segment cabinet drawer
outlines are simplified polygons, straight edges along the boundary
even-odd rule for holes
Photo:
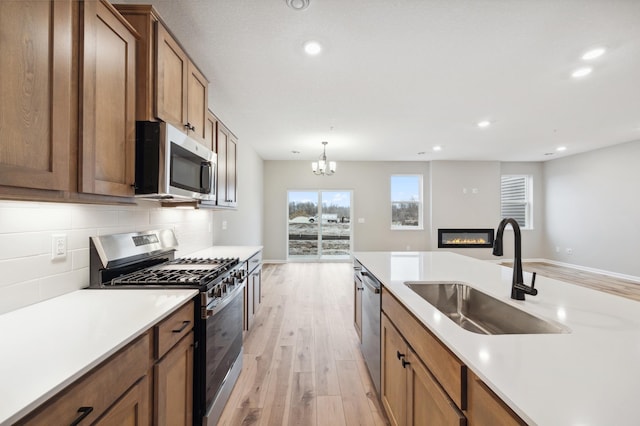
[[[174,345],[190,332],[194,324],[194,306],[193,302],[189,302],[155,327],[155,358],[158,359],[163,357],[167,351],[171,349]]]
[[[247,262],[248,271],[251,273],[255,269],[261,266],[262,262],[262,251],[260,251],[251,257],[250,257]]]
[[[150,346],[150,335],[147,333],[142,336],[56,396],[45,403],[31,415],[16,424],[39,425],[70,424],[84,413],[79,408],[85,408],[88,413],[81,424],[91,424],[136,382],[146,374],[149,368],[151,359]]]
[[[416,353],[424,362],[433,375],[460,409],[466,409],[466,366],[434,336],[383,287],[382,298],[382,309],[404,337],[409,342]]]

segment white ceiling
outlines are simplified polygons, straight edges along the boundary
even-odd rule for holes
[[[234,132],[243,144],[249,144],[266,160],[314,160],[321,154],[323,140],[328,141],[327,155],[330,160],[396,160],[400,161],[465,160],[542,161],[640,138],[640,0],[312,0],[304,12],[288,8],[285,0],[152,0],[158,12],[210,81],[210,107]],[[572,71],[586,64],[580,56],[595,45],[608,49],[604,56],[590,62],[592,74],[579,80],[571,77]],[[325,47],[321,54],[312,58],[303,52],[302,44],[313,38]],[[482,130],[475,124],[485,118],[494,124]],[[563,154],[554,150],[561,144],[568,148]],[[433,145],[442,145],[442,152],[432,152]]]

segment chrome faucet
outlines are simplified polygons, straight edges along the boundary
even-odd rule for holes
[[[511,298],[517,300],[525,300],[525,293],[534,296],[539,292],[534,288],[536,275],[534,271],[532,278],[531,287],[524,284],[521,255],[521,235],[520,228],[516,220],[512,218],[504,218],[500,223],[497,230],[494,242],[493,251],[493,255],[498,256],[503,256],[503,235],[506,225],[511,224],[514,231],[514,239],[515,247],[512,284]]]

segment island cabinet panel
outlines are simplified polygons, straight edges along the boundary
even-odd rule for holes
[[[447,348],[417,320],[404,307],[400,302],[383,287],[382,298],[382,309],[388,316],[416,353],[425,363],[433,375],[460,409],[466,409],[466,366]]]
[[[16,423],[20,425],[41,425],[46,426],[62,424],[71,424],[83,415],[82,424],[91,424],[100,418],[103,413],[108,415],[110,410],[114,410],[111,419],[119,419],[124,414],[127,418],[134,410],[139,413],[140,419],[144,419],[145,412],[148,417],[150,404],[149,397],[149,386],[139,381],[145,378],[148,372],[151,360],[151,337],[149,331],[135,341],[124,348],[108,360],[61,392],[25,418]],[[132,386],[142,383],[141,388],[133,392],[124,403],[119,404]],[[104,424],[118,424],[108,422]]]
[[[17,187],[65,191],[70,190],[70,170],[72,156],[75,152],[75,131],[77,124],[74,103],[75,96],[73,69],[74,33],[77,29],[78,4],[70,0],[48,1],[35,0],[25,1],[0,1],[0,94],[0,185]]]
[[[107,195],[126,196],[134,196],[135,138],[135,69],[136,33],[111,5],[105,1],[89,1],[83,3],[83,23],[81,89],[81,163],[79,185],[79,192]]]
[[[400,332],[394,326],[391,320],[383,312],[381,324],[382,356],[381,362],[382,374],[381,399],[391,424],[395,426],[414,425],[451,425],[461,426],[466,425],[466,418],[404,339]]]
[[[516,414],[479,379],[476,375],[469,371],[468,376],[468,408],[466,412],[470,425],[484,425],[507,426],[525,425],[527,424]]]

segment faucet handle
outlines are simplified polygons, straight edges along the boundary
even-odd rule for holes
[[[535,272],[533,272],[532,275],[531,288],[533,289],[535,285],[535,282],[537,273]]]

